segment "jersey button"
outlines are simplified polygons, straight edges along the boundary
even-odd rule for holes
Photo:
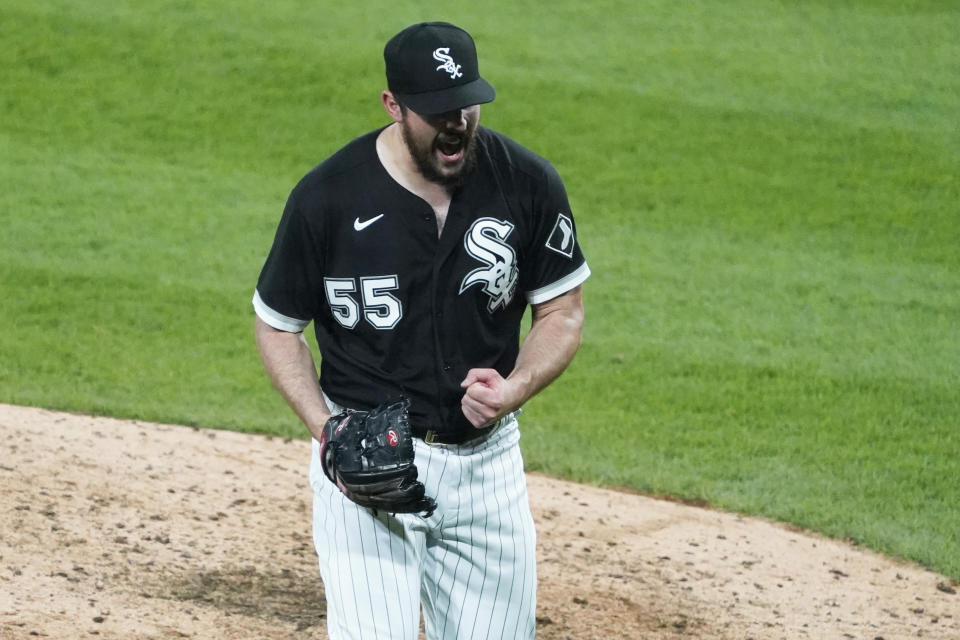
[[[447,364],[443,365],[443,370],[445,371],[449,371],[452,369],[451,365]]]

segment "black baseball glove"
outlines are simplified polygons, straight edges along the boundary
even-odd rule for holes
[[[409,399],[401,398],[381,405],[370,411],[347,411],[331,417],[325,424],[320,443],[320,458],[324,472],[350,500],[361,506],[393,513],[424,513],[424,517],[430,516],[436,507],[435,500],[425,495],[425,486],[417,480],[418,473],[414,460],[414,447],[408,419]]]

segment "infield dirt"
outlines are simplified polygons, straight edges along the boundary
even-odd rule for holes
[[[91,417],[0,404],[0,638],[158,638],[241,639],[325,638],[325,607],[310,534],[310,490],[306,482],[309,443],[228,432]],[[538,532],[538,637],[543,639],[674,638],[747,639],[837,638],[841,639],[960,638],[960,597],[957,585],[943,576],[839,542],[765,521],[624,493],[574,484],[532,474],[527,479]]]

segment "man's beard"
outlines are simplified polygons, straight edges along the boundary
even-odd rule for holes
[[[419,173],[427,180],[451,190],[462,185],[465,179],[473,169],[476,163],[476,123],[470,124],[465,132],[442,132],[432,140],[422,146],[413,137],[406,122],[402,120],[401,125],[402,137]],[[450,173],[441,172],[437,165],[438,161],[436,154],[438,144],[442,146],[448,143],[454,143],[458,141],[462,148],[463,154],[460,167],[457,171]]]

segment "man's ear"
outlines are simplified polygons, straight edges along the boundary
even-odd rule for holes
[[[401,122],[404,116],[402,107],[390,90],[384,90],[381,95],[381,101],[384,108],[388,115],[396,122]]]

